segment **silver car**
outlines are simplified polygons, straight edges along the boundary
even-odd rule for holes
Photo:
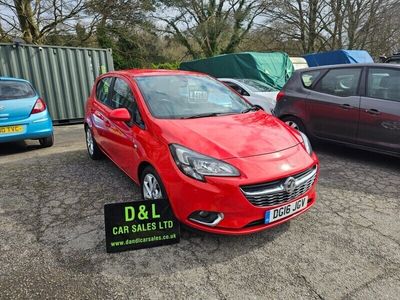
[[[250,102],[251,104],[261,106],[267,113],[271,113],[275,107],[276,101],[276,97],[279,91],[276,89],[258,80],[252,79],[245,79],[219,78],[219,80],[230,87],[236,91]]]

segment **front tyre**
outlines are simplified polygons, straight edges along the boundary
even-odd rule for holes
[[[162,182],[160,177],[154,168],[148,165],[143,171],[140,178],[142,198],[145,200],[149,200],[166,199],[167,197],[164,186]]]
[[[49,147],[53,146],[54,142],[54,135],[52,134],[51,136],[39,139],[39,142],[41,146],[45,148],[45,147]]]
[[[102,158],[103,158],[103,154],[101,150],[99,148],[94,138],[91,129],[88,127],[90,126],[85,126],[86,142],[87,150],[90,158],[94,160],[98,160]]]

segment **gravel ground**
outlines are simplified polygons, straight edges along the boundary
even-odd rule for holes
[[[68,299],[87,298],[155,299],[159,298],[194,299],[372,299],[398,299],[400,292],[400,189],[400,159],[337,146],[322,144],[315,147],[321,162],[321,173],[318,190],[319,198],[317,204],[310,211],[281,226],[254,235],[237,237],[214,236],[183,231],[180,244],[107,255],[105,247],[103,205],[108,202],[127,201],[138,198],[139,189],[109,160],[91,161],[86,154],[82,125],[56,127],[56,144],[52,148],[40,149],[33,140],[24,144],[2,144],[0,150],[0,299],[32,298],[41,299],[51,298]]]

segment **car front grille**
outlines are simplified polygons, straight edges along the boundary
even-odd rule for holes
[[[246,197],[253,205],[258,206],[273,206],[286,203],[306,193],[312,186],[316,178],[317,172],[317,166],[315,166],[305,171],[292,176],[294,180],[295,184],[295,188],[290,192],[286,192],[284,185],[286,181],[290,177],[281,179],[276,181],[254,185],[244,186],[241,187],[241,190]]]

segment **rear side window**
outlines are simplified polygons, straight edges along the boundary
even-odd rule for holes
[[[302,73],[301,78],[303,85],[307,88],[311,88],[311,87],[320,74],[322,72],[318,71],[308,71],[310,72],[306,72]]]
[[[96,96],[97,100],[105,104],[107,104],[109,91],[111,86],[112,81],[112,77],[108,77],[101,79],[98,83],[96,89]]]
[[[5,100],[20,99],[33,97],[37,94],[36,93],[30,84],[26,82],[22,82],[9,80],[0,80],[0,100]]]
[[[319,92],[336,96],[343,97],[353,96],[357,95],[357,91],[361,73],[361,68],[344,68],[342,69],[333,69],[328,72],[318,83],[315,90]]]
[[[387,68],[370,68],[368,72],[368,82],[366,95],[367,97],[378,98],[388,100],[400,101],[400,70],[389,69]]]

